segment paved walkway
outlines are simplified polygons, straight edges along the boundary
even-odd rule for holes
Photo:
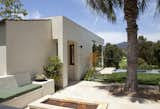
[[[105,68],[98,72],[98,73],[103,74],[112,74],[116,68],[112,67],[109,67]]]
[[[108,105],[108,109],[160,109],[160,101],[157,101],[157,102],[144,99],[133,99],[129,97],[119,97],[111,95],[106,88],[106,86],[108,85],[97,82],[94,82],[82,81],[74,85],[68,87],[52,95],[52,97],[56,98],[67,99],[78,99],[93,102],[98,102],[107,103]]]

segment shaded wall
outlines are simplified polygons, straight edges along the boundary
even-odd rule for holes
[[[37,20],[33,21],[32,20],[28,21],[7,21],[6,33],[7,37],[7,69],[8,74],[23,73],[28,73],[26,72],[33,73],[42,73],[43,71],[43,67],[46,63],[48,57],[54,55],[56,55],[56,43],[52,40],[51,29],[51,21],[47,20]]]
[[[86,29],[70,20],[62,16],[58,16],[57,17],[53,17],[49,18],[52,19],[52,30],[53,28],[52,35],[53,39],[57,39],[58,41],[58,55],[61,60],[63,64],[63,75],[62,73],[63,79],[62,83],[63,87],[64,87],[68,85],[68,76],[69,72],[68,58],[68,51],[67,53],[68,47],[68,41],[70,41],[75,42],[76,46],[75,47],[76,53],[74,54],[78,55],[76,57],[75,67],[76,67],[75,75],[74,75],[75,80],[80,80],[88,68],[91,64],[90,59],[90,54],[92,53],[92,49],[93,41],[94,40],[100,44],[103,44],[104,40]],[[80,46],[82,45],[83,47],[81,48]]]

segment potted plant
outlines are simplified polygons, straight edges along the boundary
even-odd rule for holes
[[[45,74],[47,78],[54,79],[55,81],[55,85],[58,86],[58,83],[60,79],[61,75],[62,64],[60,60],[57,56],[53,56],[48,58],[48,62],[46,66],[44,66],[44,69],[45,73],[43,74]]]

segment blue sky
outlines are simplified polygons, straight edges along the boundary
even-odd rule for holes
[[[117,11],[117,22],[113,24],[104,18],[100,17],[97,15],[87,7],[83,0],[21,0],[27,10],[29,14],[26,17],[27,19],[32,18],[32,19],[43,18],[51,16],[65,16],[69,18],[79,24],[91,31],[97,34],[105,39],[105,42],[109,42],[115,44],[115,43],[119,43],[127,40],[125,29],[126,28],[126,24],[124,19],[123,14],[121,11]],[[144,35],[149,40],[155,41],[160,40],[160,23],[159,18],[160,20],[160,15],[156,17],[154,17],[155,3],[156,0],[150,0],[150,5],[143,15],[140,16],[138,20],[139,30],[139,35]]]

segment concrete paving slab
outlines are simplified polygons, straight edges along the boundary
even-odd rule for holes
[[[86,101],[95,102],[99,102],[108,104],[108,109],[143,109],[141,108],[148,109],[160,109],[160,101],[155,101],[144,99],[134,98],[134,99],[130,97],[120,97],[111,95],[106,87],[110,85],[111,84],[105,84],[98,82],[96,82],[82,81],[74,85],[68,87],[62,90],[57,92],[50,97],[64,99],[80,99]]]
[[[112,74],[116,68],[112,67],[109,67],[105,68],[99,71],[98,73],[103,74]]]
[[[127,103],[128,104],[124,103],[111,103],[108,105],[108,109],[160,109],[160,105],[158,104],[139,104],[133,103],[135,104]]]

